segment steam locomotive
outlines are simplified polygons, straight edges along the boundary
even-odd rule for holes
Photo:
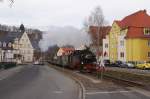
[[[57,61],[56,59],[54,63],[53,61],[53,64],[61,66],[65,68],[68,68],[78,70],[85,70],[83,71],[91,72],[96,71],[96,57],[89,49],[85,49],[83,50],[76,50],[72,53],[68,55],[65,55],[57,57]]]

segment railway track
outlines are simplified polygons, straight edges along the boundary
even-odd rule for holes
[[[125,84],[131,86],[145,87],[145,85],[141,83],[139,83],[132,81],[119,78],[118,78],[108,75],[104,74],[106,75],[104,75],[105,79],[116,81],[114,82],[119,83]]]
[[[141,83],[133,81],[120,78],[115,77],[105,74],[104,75],[104,79],[106,80],[110,80],[114,82],[122,85],[122,84],[125,85],[132,87],[130,86],[134,87],[132,86],[137,87],[138,87],[148,90],[150,90],[150,89],[149,85],[145,85]],[[84,73],[86,72],[82,73],[83,74],[95,76],[96,76],[96,72],[92,74],[90,73]],[[62,65],[53,63],[49,63],[55,65],[56,65],[60,67],[62,67]],[[67,69],[67,68],[66,67],[66,69]],[[70,71],[71,71],[71,70],[70,69]],[[95,75],[93,75],[93,74],[94,74]]]

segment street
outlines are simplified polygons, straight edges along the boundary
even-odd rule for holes
[[[37,65],[33,66],[32,65],[28,66],[26,65],[23,69],[18,72],[10,77],[6,78],[7,79],[0,80],[0,99],[79,99],[79,88],[77,84],[71,79],[70,78],[63,75],[57,71],[47,66],[41,66]]]
[[[76,82],[69,77],[65,76],[70,74],[68,73],[65,75],[65,70],[61,70],[64,71],[64,74],[60,72],[59,71],[45,65],[23,65],[25,66],[21,69],[16,69],[14,74],[5,78],[0,80],[0,99],[79,99],[80,93],[79,89],[80,89],[78,84]],[[148,91],[143,90],[139,89],[129,86],[122,86],[117,84],[110,81],[104,81],[102,82],[90,77],[89,75],[84,75],[80,74],[73,73],[75,78],[76,76],[83,84],[85,88],[85,99],[149,99],[150,95]]]

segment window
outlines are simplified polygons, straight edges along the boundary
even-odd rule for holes
[[[122,39],[120,42],[120,46],[124,46],[124,41]]]
[[[3,46],[4,47],[6,47],[6,43],[4,41]]]
[[[105,48],[108,48],[108,44],[105,44]]]
[[[150,52],[148,52],[148,56],[150,59]]]
[[[12,47],[12,44],[10,43],[7,45],[10,47]]]
[[[120,57],[124,57],[124,52],[121,52],[120,55]]]
[[[150,35],[150,28],[144,28],[144,35]]]
[[[150,48],[150,40],[148,40],[148,45]]]

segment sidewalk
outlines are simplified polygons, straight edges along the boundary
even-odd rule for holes
[[[103,79],[102,81],[99,79],[95,77],[90,75],[91,74],[81,74],[80,72],[76,71],[69,70],[67,69],[62,69],[61,67],[53,66],[49,66],[53,68],[54,68],[59,71],[68,76],[70,76],[76,79],[77,79],[83,84],[84,88],[84,95],[96,94],[111,93],[127,93],[125,92],[129,93],[136,92],[144,95],[150,97],[150,92],[146,90],[140,88],[134,87],[127,85],[119,84],[114,82],[110,80],[107,80]]]
[[[0,80],[2,80],[8,77],[9,77],[14,74],[20,71],[23,67],[24,66],[16,66],[18,67],[14,67],[9,69],[4,70],[0,70]]]

